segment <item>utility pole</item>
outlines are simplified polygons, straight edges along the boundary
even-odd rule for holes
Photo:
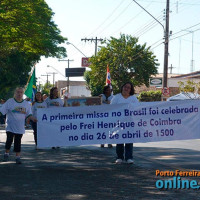
[[[40,75],[42,76],[46,76],[47,78],[47,86],[48,88],[49,80],[48,82],[48,77],[52,75],[49,74],[45,74],[47,75]]]
[[[192,35],[192,54],[191,67],[191,72],[195,71],[194,70],[194,65],[193,52],[193,41],[194,35],[194,31],[191,31]]]
[[[164,63],[163,80],[163,88],[167,87],[168,70],[168,52],[169,36],[169,0],[167,0],[166,5],[166,25],[164,29],[164,27],[155,17],[144,8],[135,0],[132,0],[138,5],[155,20],[161,25],[164,31]]]
[[[169,46],[168,48],[169,42],[169,0],[167,0],[166,7],[166,22],[165,31],[164,40],[165,38],[164,45],[164,64],[163,79],[163,88],[167,87],[168,71],[168,50]]]
[[[67,61],[68,63],[68,70],[69,68],[69,64],[71,61],[75,61],[73,60],[68,59],[66,60],[58,60],[61,61]],[[69,94],[69,76],[68,74],[67,87],[67,91]]]
[[[55,74],[58,74],[54,72],[50,72],[46,74],[53,74],[53,88],[55,85]]]
[[[100,38],[99,40],[97,37],[95,39],[91,38],[91,39],[84,38],[86,39],[81,39],[81,41],[86,41],[84,42],[89,41],[94,41],[95,43],[95,57],[97,54],[97,43],[98,41],[102,41],[103,39]]]
[[[172,69],[176,67],[171,66],[173,65],[171,64],[170,68],[169,66],[170,72],[171,75],[172,73]]]

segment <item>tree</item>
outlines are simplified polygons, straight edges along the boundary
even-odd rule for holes
[[[55,24],[52,19],[54,13],[52,11],[48,6],[44,0],[34,0],[30,1],[24,0],[1,0],[0,3],[0,89],[0,96],[4,96],[8,91],[13,90],[14,87],[21,85],[25,85],[28,78],[28,74],[31,70],[31,68],[35,63],[39,61],[41,56],[50,57],[58,57],[58,58],[66,56],[66,52],[65,48],[60,46],[60,44],[65,42],[66,38],[65,38],[60,35],[60,31]]]
[[[194,93],[198,93],[200,88],[200,82],[196,82],[192,80],[188,80],[185,82],[179,81],[178,84],[179,84],[179,88],[181,92],[190,93],[188,92]]]
[[[60,31],[57,27],[52,20],[53,13],[44,0],[34,0],[30,1],[24,0],[1,0],[0,5],[1,10],[0,17],[1,24],[0,34],[1,41],[0,46],[6,52],[4,53],[10,52],[11,49],[15,48],[20,51],[36,55],[50,56],[65,56],[65,48],[57,46],[66,40],[60,35]]]
[[[53,84],[49,83],[48,84],[46,83],[43,85],[41,85],[41,90],[42,94],[47,94],[48,97],[50,94],[50,90],[53,86]]]
[[[112,37],[109,41],[104,41],[97,55],[90,58],[91,66],[90,64],[91,71],[85,72],[85,77],[88,87],[91,91],[92,95],[96,95],[100,94],[102,89],[105,84],[106,76],[106,68],[108,63],[110,71],[114,93],[120,92],[121,85],[130,80],[135,86],[139,86],[143,84],[147,86],[149,85],[149,79],[151,75],[157,74],[157,68],[158,64],[156,58],[150,50],[150,47],[146,47],[146,44],[142,45],[138,44],[138,39],[134,37],[127,35],[121,34],[119,39]]]
[[[8,57],[4,57],[0,59],[1,72],[0,73],[0,98],[2,98],[7,99],[13,95],[14,88],[17,86],[22,86],[22,87],[26,84],[27,80],[27,76],[29,72],[31,69],[31,60],[28,59],[26,55],[25,57],[25,53],[19,53],[18,51],[14,51],[14,49],[9,55]]]

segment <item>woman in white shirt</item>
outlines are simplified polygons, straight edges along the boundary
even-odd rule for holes
[[[121,88],[121,93],[118,94],[113,97],[111,101],[111,104],[131,103],[138,103],[138,101],[136,97],[132,95],[134,95],[134,88],[132,83],[130,82],[126,82]],[[121,164],[125,158],[125,161],[129,164],[133,164],[133,143],[126,143],[125,145],[123,144],[117,144],[116,147],[116,151],[117,157],[116,164]],[[125,149],[125,153],[124,155],[124,151]]]
[[[16,89],[14,93],[14,98],[10,98],[10,99],[6,101],[0,109],[0,111],[4,116],[6,113],[6,131],[7,137],[5,147],[5,152],[3,161],[5,162],[9,160],[9,154],[11,146],[14,139],[14,150],[16,153],[16,164],[21,164],[20,154],[21,152],[21,141],[22,137],[25,132],[25,120],[32,120],[36,122],[37,120],[32,116],[31,107],[31,106],[27,101],[23,100],[24,89],[20,87]]]
[[[40,92],[36,92],[34,99],[34,102],[32,104],[32,112],[34,117],[37,118],[37,110],[40,108],[47,108],[47,104],[43,99],[42,93]],[[34,136],[34,140],[37,147],[37,122],[31,121],[31,124],[33,131]]]
[[[99,95],[102,99],[102,104],[106,105],[104,104],[110,104],[111,101],[113,97],[112,90],[110,87],[110,85],[105,85],[107,86],[104,86],[103,90],[103,94]],[[112,148],[112,144],[108,144],[108,148]],[[101,144],[101,147],[104,147],[104,144]]]
[[[47,104],[47,107],[63,107],[64,105],[64,103],[62,99],[61,98],[60,99],[58,95],[58,91],[57,87],[52,87],[54,88],[51,88],[50,92],[50,96],[45,100]]]
[[[61,98],[60,99],[58,95],[58,91],[57,87],[52,87],[50,91],[50,95],[45,101],[47,104],[48,109],[50,107],[62,107],[64,106],[64,102]],[[52,147],[52,149],[55,149],[55,147]],[[58,146],[57,148],[59,148]]]

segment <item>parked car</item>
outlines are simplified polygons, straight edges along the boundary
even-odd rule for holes
[[[166,100],[168,101],[172,101],[187,100],[196,99],[200,99],[200,95],[197,93],[186,92],[182,92],[178,94],[170,97]]]

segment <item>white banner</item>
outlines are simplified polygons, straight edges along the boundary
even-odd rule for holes
[[[105,144],[134,143],[177,140],[194,139],[200,138],[200,114],[199,110],[200,102],[199,100],[188,100],[184,101],[164,102],[144,102],[136,105],[132,104],[124,104],[108,105],[92,106],[70,107],[39,109],[38,112],[38,147],[67,146],[74,146],[92,144]]]

